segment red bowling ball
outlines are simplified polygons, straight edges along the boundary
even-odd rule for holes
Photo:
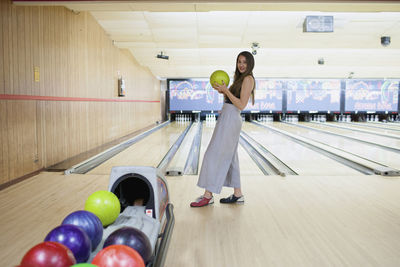
[[[60,243],[47,241],[49,242],[43,242],[35,246],[28,251],[24,256],[19,266],[22,267],[68,267],[76,263],[74,256],[70,249]]]
[[[144,261],[138,252],[131,248],[125,245],[111,245],[101,250],[95,257],[91,263],[101,267],[145,267]]]

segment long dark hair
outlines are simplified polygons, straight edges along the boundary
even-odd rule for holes
[[[251,75],[255,81],[253,74],[253,70],[255,63],[253,55],[249,52],[248,51],[244,51],[238,54],[236,61],[236,66],[233,85],[231,85],[229,89],[236,97],[240,98],[240,91],[242,84],[243,81],[246,76]],[[246,70],[242,75],[240,72],[237,65],[240,56],[244,56],[246,59],[247,66]],[[252,102],[254,106],[255,97],[254,93],[255,89],[255,82],[254,85],[252,92]]]

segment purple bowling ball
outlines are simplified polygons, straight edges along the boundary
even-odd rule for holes
[[[70,249],[74,255],[77,262],[78,263],[86,262],[90,256],[91,248],[91,242],[87,234],[80,228],[78,226],[66,224],[67,225],[61,225],[55,228],[49,232],[44,241],[51,241],[60,243],[64,245]]]
[[[92,246],[92,250],[95,250],[97,246],[98,246],[102,239],[103,233],[103,227],[101,222],[99,218],[94,214],[88,211],[83,210],[79,210],[74,212],[70,214],[63,220],[62,225],[66,224],[70,224],[78,226],[82,228],[86,232],[88,236],[91,241]]]
[[[135,228],[131,227],[123,227],[110,234],[106,240],[105,240],[103,248],[106,248],[107,246],[120,244],[128,246],[136,250],[142,257],[145,263],[149,262],[151,258],[152,254],[152,247],[150,242],[147,236],[141,231]]]

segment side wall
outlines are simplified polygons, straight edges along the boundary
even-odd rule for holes
[[[139,65],[128,51],[119,49],[115,46],[88,11],[77,14],[63,7],[28,7],[12,5],[11,0],[0,0],[0,185],[17,178],[49,166],[150,125],[161,119],[160,98],[160,82],[150,72]],[[118,73],[124,77],[126,84],[126,97],[118,97]],[[61,97],[63,101],[57,101],[57,97]],[[21,95],[25,99],[17,99]]]

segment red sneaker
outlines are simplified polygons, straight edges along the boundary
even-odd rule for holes
[[[200,197],[196,199],[196,201],[191,203],[190,206],[193,207],[201,207],[215,203],[214,202],[214,200],[212,196],[210,199],[203,196],[200,196]]]

